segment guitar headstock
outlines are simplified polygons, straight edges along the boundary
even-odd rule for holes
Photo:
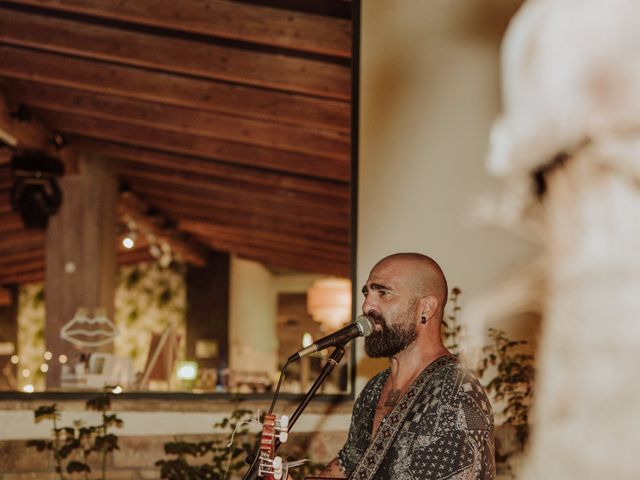
[[[283,473],[283,463],[281,458],[275,455],[277,440],[281,443],[286,443],[288,436],[288,416],[283,416],[278,420],[274,414],[265,414],[264,416],[260,442],[259,459],[258,476],[266,480],[281,480]]]

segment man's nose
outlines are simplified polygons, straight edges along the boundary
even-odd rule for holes
[[[362,310],[363,314],[368,314],[372,311],[377,312],[377,306],[372,298],[372,295],[368,295],[364,300],[362,306]]]

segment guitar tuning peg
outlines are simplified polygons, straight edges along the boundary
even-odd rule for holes
[[[288,433],[285,429],[284,431],[281,431],[278,435],[279,438],[281,443],[286,443],[286,442],[288,439]]]
[[[281,428],[287,428],[289,423],[289,417],[285,415],[283,415],[280,419],[279,423]]]
[[[281,479],[283,475],[283,464],[282,459],[279,455],[273,458],[272,468],[273,466],[273,476],[275,480],[281,480]]]

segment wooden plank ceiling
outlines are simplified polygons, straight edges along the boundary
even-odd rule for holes
[[[347,0],[245,0],[241,1],[199,0],[0,0],[0,92],[6,100],[4,129],[14,127],[14,135],[26,131],[23,147],[43,146],[56,136],[65,140],[61,153],[92,154],[115,163],[121,184],[126,187],[118,212],[165,238],[189,262],[200,264],[208,249],[233,253],[274,267],[348,276],[350,267],[350,220],[351,2]],[[0,286],[44,279],[44,233],[23,228],[19,215],[11,210],[9,196],[12,183],[10,160],[15,148],[0,147]],[[120,253],[121,264],[148,259],[148,245],[143,241],[137,249]]]

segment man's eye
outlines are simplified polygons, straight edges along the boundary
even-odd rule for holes
[[[386,291],[382,290],[378,291],[380,292],[379,295],[382,296],[386,295],[389,293]]]

